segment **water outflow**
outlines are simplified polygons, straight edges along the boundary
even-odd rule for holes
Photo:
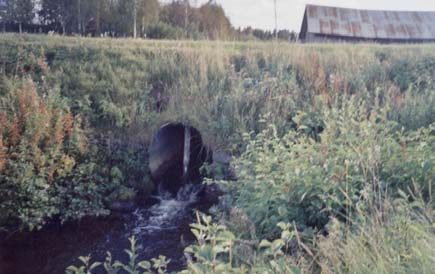
[[[197,195],[201,189],[201,185],[196,185],[185,182],[186,184],[180,188],[175,197],[163,188],[161,184],[158,185],[158,194],[152,197],[159,202],[148,209],[138,209],[133,213],[136,218],[135,228],[133,230],[134,234],[149,233],[159,230],[175,229],[180,217],[184,216],[189,206],[197,201]],[[183,163],[183,180],[188,180],[188,170],[190,158],[190,150],[191,136],[190,127],[186,126],[184,129],[184,140]]]
[[[183,252],[185,247],[195,239],[190,231],[190,224],[195,222],[194,209],[203,207],[203,202],[200,194],[201,184],[186,184],[180,188],[175,196],[162,189],[155,195],[154,204],[137,208],[133,214],[122,214],[119,219],[110,218],[104,219],[83,220],[80,224],[66,224],[60,230],[56,227],[48,227],[36,233],[31,237],[27,237],[25,243],[17,244],[16,240],[4,244],[0,243],[0,273],[23,274],[29,274],[38,273],[42,274],[65,273],[65,268],[71,265],[80,265],[77,256],[91,254],[93,260],[104,261],[107,251],[111,252],[114,258],[126,261],[124,249],[129,248],[128,237],[135,235],[137,241],[138,260],[147,260],[163,255],[170,259],[169,271],[177,271],[183,268],[185,264]],[[104,273],[101,265],[94,273]]]
[[[156,231],[175,229],[180,221],[193,208],[190,206],[197,202],[198,194],[203,187],[199,184],[193,184],[189,182],[189,169],[191,149],[191,130],[189,126],[184,126],[184,136],[183,155],[182,176],[183,184],[175,196],[165,189],[162,184],[158,184],[158,194],[152,197],[159,202],[147,209],[137,209],[133,214],[135,218],[134,226],[133,230],[134,234],[151,234]]]
[[[95,260],[104,261],[106,251],[110,251],[114,258],[125,258],[124,249],[130,247],[126,238],[136,235],[139,260],[153,258],[163,255],[170,259],[169,271],[177,271],[185,267],[184,248],[195,240],[190,230],[190,224],[195,222],[194,210],[207,210],[211,205],[207,198],[202,194],[204,186],[198,183],[199,168],[205,160],[206,156],[199,131],[192,127],[176,124],[170,124],[163,127],[156,136],[150,150],[150,167],[154,181],[159,182],[157,194],[145,204],[139,207],[131,214],[123,214],[115,219],[96,219],[85,225],[83,223],[66,225],[59,229],[47,229],[33,238],[30,250],[28,241],[21,245],[16,245],[11,250],[11,244],[0,246],[0,274],[5,267],[7,273],[31,274],[36,273],[46,274],[57,273],[64,273],[66,267],[70,265],[78,265],[77,256],[90,253]],[[15,272],[7,271],[14,268]]]
[[[203,143],[201,135],[199,131],[193,127],[179,123],[170,123],[162,126],[154,136],[149,147],[149,167],[152,180],[157,184],[162,185],[168,191],[175,195],[182,186],[190,182],[198,182],[201,180],[200,169],[204,162],[210,162],[212,153]]]
[[[198,194],[201,190],[203,186],[196,184],[187,184],[180,188],[180,189],[175,197],[168,192],[161,189],[159,189],[158,195],[152,197],[159,201],[154,205],[147,209],[136,209],[133,214],[135,218],[132,232],[139,235],[150,234],[157,231],[176,229],[181,219],[185,218],[186,214],[189,214],[192,209],[192,205],[198,201]]]

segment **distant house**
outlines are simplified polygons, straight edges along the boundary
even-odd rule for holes
[[[343,8],[311,5],[306,6],[299,38],[303,42],[368,42],[391,43],[412,43],[435,42],[435,12],[393,11],[362,10]]]

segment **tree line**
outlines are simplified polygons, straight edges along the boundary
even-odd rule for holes
[[[266,31],[249,27],[244,29],[235,29],[221,6],[212,1],[205,3],[198,7],[192,6],[188,0],[175,0],[164,5],[157,0],[0,0],[0,21],[3,31],[57,33],[65,35],[125,37],[163,39],[211,39],[234,40],[253,39],[270,40],[276,37],[280,39],[289,40],[295,39],[295,34],[285,30],[277,31]]]

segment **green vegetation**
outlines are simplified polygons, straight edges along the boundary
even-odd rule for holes
[[[432,45],[395,46],[361,45],[293,45],[276,43],[234,42],[146,41],[2,35],[0,39],[1,103],[1,122],[5,129],[1,131],[0,178],[1,216],[8,216],[1,224],[6,230],[17,224],[23,228],[39,226],[54,217],[63,220],[108,213],[106,201],[112,199],[128,199],[137,192],[148,193],[153,187],[147,176],[146,147],[153,133],[163,122],[178,121],[190,124],[200,130],[206,143],[216,150],[225,151],[237,157],[232,165],[237,181],[218,181],[226,193],[211,211],[213,217],[198,216],[198,223],[191,225],[198,242],[186,249],[187,273],[430,273],[435,262],[434,208],[433,191],[435,184],[435,51]],[[104,267],[109,274],[123,270],[129,273],[165,273],[167,264],[165,257],[151,262],[137,262],[133,237],[129,263],[114,262],[109,255],[106,264],[93,266],[89,258],[83,256],[84,267],[68,268],[73,273],[90,273],[93,267]],[[35,140],[35,133],[49,127],[54,133],[43,131]]]
[[[79,116],[73,117],[65,103],[58,95],[50,90],[44,99],[39,96],[34,85],[30,80],[23,83],[17,83],[20,88],[10,86],[8,94],[2,98],[1,105],[2,113],[0,125],[0,161],[1,181],[0,196],[2,200],[0,210],[2,223],[19,220],[30,228],[39,227],[45,223],[45,219],[60,213],[62,217],[79,217],[90,212],[99,213],[101,206],[99,202],[101,195],[96,189],[96,183],[92,179],[94,171],[91,164],[85,164],[84,153],[86,149],[86,139]],[[88,200],[83,195],[91,195],[95,198]],[[88,182],[83,185],[82,180]],[[84,188],[79,191],[79,187]]]
[[[163,255],[158,258],[151,259],[152,263],[148,261],[138,261],[138,256],[136,244],[136,238],[133,236],[129,238],[130,244],[130,249],[125,250],[129,259],[129,263],[125,264],[119,261],[112,262],[112,256],[110,252],[107,253],[106,262],[95,262],[91,263],[91,256],[85,256],[78,257],[82,264],[83,265],[78,267],[74,266],[69,266],[66,270],[66,274],[85,274],[92,273],[92,270],[97,269],[95,268],[103,267],[106,273],[116,274],[122,271],[129,274],[150,273],[154,273],[162,274],[167,273],[167,266],[169,262]],[[153,269],[157,271],[153,272]]]
[[[276,223],[291,220],[302,230],[316,228],[321,229],[329,222],[331,215],[343,221],[356,218],[360,214],[354,215],[355,206],[362,202],[372,201],[375,206],[383,200],[383,195],[396,198],[401,190],[407,192],[416,188],[427,201],[434,186],[435,170],[433,164],[435,160],[435,139],[433,126],[410,133],[394,130],[394,123],[385,119],[386,113],[382,114],[373,108],[369,114],[364,104],[350,99],[340,108],[326,111],[324,120],[325,128],[317,142],[304,134],[298,136],[298,132],[305,129],[305,125],[299,125],[297,131],[291,131],[282,137],[278,137],[275,128],[264,131],[256,136],[254,140],[248,143],[247,149],[235,163],[235,167],[238,178],[237,183],[227,183],[234,197],[234,206],[244,210],[255,226],[258,235],[267,237],[276,236],[274,227]]]
[[[227,40],[272,40],[276,38],[285,41],[296,41],[296,33],[285,30],[266,31],[249,27],[242,29],[235,29],[221,6],[212,1],[207,1],[199,4],[191,5],[189,1],[183,0],[162,1],[154,0],[42,0],[35,1],[29,0],[3,0],[0,6],[0,25],[3,32],[19,32],[42,33],[101,37],[126,37],[160,39]]]

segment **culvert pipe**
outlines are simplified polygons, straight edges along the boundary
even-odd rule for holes
[[[196,128],[180,123],[170,123],[162,126],[153,138],[149,148],[149,166],[152,178],[155,183],[159,185],[165,190],[175,195],[181,187],[187,183],[194,183],[200,181],[200,174],[199,170],[203,163],[211,160],[211,151],[203,143],[200,132]]]

